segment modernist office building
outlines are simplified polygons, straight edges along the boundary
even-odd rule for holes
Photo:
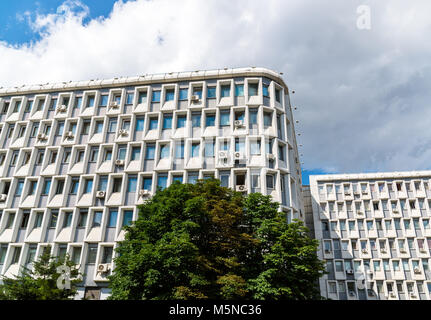
[[[137,218],[136,206],[152,195],[158,187],[164,188],[176,180],[189,183],[209,177],[219,178],[222,184],[242,192],[260,192],[270,195],[279,202],[289,221],[294,218],[303,219],[304,210],[301,198],[301,175],[288,89],[280,74],[263,68],[225,69],[221,70],[172,73],[134,77],[17,87],[0,90],[0,275],[11,276],[17,274],[21,265],[31,266],[31,262],[50,244],[53,255],[70,254],[85,275],[78,295],[104,299],[108,295],[107,278],[113,268],[112,260],[116,243],[124,238],[122,227]]]
[[[398,300],[429,300],[431,289],[431,273],[430,269],[431,235],[430,221],[431,215],[431,171],[416,171],[367,174],[343,174],[311,176],[310,182],[315,234],[321,245],[318,252],[319,258],[326,261],[328,274],[320,279],[321,296],[337,300]]]

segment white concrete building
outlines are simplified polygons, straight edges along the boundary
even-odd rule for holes
[[[280,74],[265,68],[248,68],[159,74],[136,77],[61,83],[0,89],[0,274],[11,276],[18,273],[21,265],[28,265],[51,243],[54,256],[69,253],[85,275],[78,297],[91,296],[104,299],[109,293],[106,276],[112,271],[113,248],[124,236],[123,226],[137,218],[136,205],[155,192],[157,187],[166,187],[175,180],[193,183],[197,178],[217,177],[223,184],[242,192],[260,192],[271,195],[279,202],[289,221],[294,218],[303,218],[300,168],[288,89]]]
[[[429,268],[431,247],[431,231],[430,227],[431,209],[431,171],[415,171],[411,172],[395,172],[368,174],[342,174],[310,176],[310,182],[315,232],[316,237],[320,242],[318,257],[326,261],[328,274],[320,279],[320,288],[322,296],[332,299],[349,300],[429,300],[431,288],[431,273]]]

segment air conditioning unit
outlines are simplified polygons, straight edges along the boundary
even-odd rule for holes
[[[360,211],[355,212],[358,214],[356,215],[363,215],[363,213],[364,212]]]
[[[420,274],[421,272],[419,267],[415,267],[414,269],[414,273],[416,274]]]
[[[325,249],[325,253],[330,254],[331,252],[331,250],[327,249]]]
[[[59,106],[57,109],[58,112],[66,112],[67,110],[67,106],[63,104],[64,105]]]
[[[354,271],[351,269],[347,269],[346,272],[347,274],[352,275],[354,274]]]
[[[368,250],[366,249],[362,249],[362,253],[367,254],[368,252]]]
[[[396,214],[400,212],[396,209],[393,209],[392,212]]]
[[[354,291],[349,291],[349,296],[355,296],[356,295]]]
[[[72,131],[68,131],[67,133],[66,131],[65,137],[68,138],[73,139],[74,137],[74,135]]]
[[[387,253],[387,250],[385,248],[381,248],[380,251],[382,253]]]
[[[119,108],[119,104],[115,101],[114,101],[110,103],[110,107],[114,109],[115,109]]]
[[[118,166],[124,166],[124,162],[125,164],[124,160],[117,159],[116,161],[115,159],[115,165]]]
[[[396,297],[395,292],[391,291],[389,293],[389,297],[395,298]]]
[[[227,159],[227,152],[225,151],[219,151],[219,158],[222,159]]]
[[[97,191],[96,196],[98,198],[104,198],[105,196],[105,191]]]
[[[424,248],[420,248],[419,250],[421,253],[425,253],[428,251]]]
[[[244,157],[243,153],[241,152],[235,152],[234,154],[234,158],[237,159],[243,159]]]
[[[406,249],[402,248],[400,249],[400,253],[407,253]]]
[[[0,194],[0,201],[2,202],[6,201],[7,197],[7,194]]]
[[[275,155],[270,153],[269,152],[266,156],[268,160],[275,160]]]
[[[105,263],[103,264],[99,264],[98,267],[98,273],[105,273],[109,271],[110,269],[110,265],[109,263]]]
[[[246,186],[244,185],[237,185],[236,187],[236,191],[241,192],[246,192],[247,190]]]
[[[119,135],[122,136],[126,136],[128,133],[128,131],[124,129],[120,129],[119,131]]]
[[[195,101],[193,102],[198,101],[200,100],[200,99],[198,95],[192,95],[191,97],[191,101]]]
[[[351,192],[349,191],[345,191],[344,194],[346,196],[351,196]]]
[[[139,191],[139,196],[143,197],[147,196],[151,195],[150,194],[149,190],[143,189]]]
[[[414,292],[410,292],[410,297],[412,298],[416,298],[416,294]]]
[[[368,191],[367,190],[363,190],[362,193],[364,195],[368,195]]]
[[[239,127],[243,127],[243,125],[244,125],[242,120],[236,120],[234,121],[234,125],[237,129]]]
[[[37,137],[39,140],[46,140],[47,139],[47,135],[43,133],[39,133]]]

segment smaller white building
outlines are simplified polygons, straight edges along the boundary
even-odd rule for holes
[[[430,261],[431,237],[430,219],[431,215],[431,171],[413,171],[364,174],[342,174],[310,176],[310,183],[315,235],[319,242],[318,256],[326,262],[327,274],[320,279],[321,296],[336,300],[430,300],[431,274],[429,266]]]

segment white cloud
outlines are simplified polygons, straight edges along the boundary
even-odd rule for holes
[[[428,39],[431,27],[429,16],[431,3],[425,0],[412,3],[400,0],[384,1],[355,1],[335,0],[330,2],[305,0],[276,1],[240,0],[235,1],[223,0],[143,1],[117,2],[108,18],[99,18],[88,21],[88,7],[77,0],[65,2],[54,14],[38,15],[31,22],[31,27],[42,36],[40,41],[19,46],[0,43],[0,86],[137,75],[149,73],[245,66],[263,66],[284,72],[286,83],[297,92],[291,99],[299,107],[295,115],[300,122],[296,129],[301,133],[298,142],[304,144],[302,151],[306,169],[320,168],[348,172],[375,170],[402,170],[431,168],[431,130],[428,130],[431,114],[430,102],[431,68],[429,60],[431,45]],[[371,6],[372,29],[367,31],[356,30],[356,7],[364,3]]]

